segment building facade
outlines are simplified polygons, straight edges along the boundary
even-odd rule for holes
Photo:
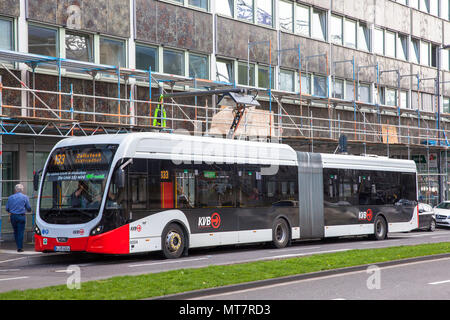
[[[450,50],[445,48],[450,42],[450,0],[370,0],[362,1],[340,0],[83,0],[0,0],[0,71],[2,87],[2,217],[5,222],[4,202],[19,181],[25,184],[27,194],[33,197],[32,182],[33,171],[40,169],[53,145],[61,138],[75,134],[115,133],[130,130],[152,130],[153,105],[161,87],[168,91],[240,87],[255,89],[262,108],[274,113],[282,141],[301,151],[335,152],[339,136],[343,133],[349,137],[349,152],[355,154],[367,153],[415,160],[419,167],[421,200],[434,204],[441,198],[447,198],[447,133],[450,116]],[[181,128],[189,130],[199,121],[202,131],[208,130],[208,123],[218,107],[216,96],[172,99],[168,117],[171,130]],[[0,228],[6,236],[10,231],[10,226],[4,222]],[[28,226],[34,223],[30,214]]]

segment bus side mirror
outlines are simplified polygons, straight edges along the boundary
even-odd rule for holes
[[[38,170],[40,171],[34,171],[33,178],[33,183],[34,191],[38,191],[39,185],[39,176],[42,170]]]
[[[119,167],[116,171],[115,174],[115,183],[117,187],[118,188],[124,188],[125,186],[125,174],[124,169],[123,169]]]

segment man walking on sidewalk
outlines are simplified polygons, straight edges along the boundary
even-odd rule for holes
[[[31,208],[28,197],[24,194],[23,195],[24,187],[22,184],[17,184],[15,187],[15,193],[8,198],[6,206],[6,210],[10,215],[10,221],[12,225],[14,231],[14,235],[17,247],[17,252],[23,252],[23,242],[24,234],[26,219],[25,213],[31,211]]]

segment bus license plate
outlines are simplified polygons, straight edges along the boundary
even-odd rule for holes
[[[54,249],[54,251],[61,252],[70,252],[70,246],[55,246]]]

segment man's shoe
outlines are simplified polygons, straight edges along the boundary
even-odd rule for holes
[[[25,250],[21,249],[18,249],[17,252],[23,252]]]

